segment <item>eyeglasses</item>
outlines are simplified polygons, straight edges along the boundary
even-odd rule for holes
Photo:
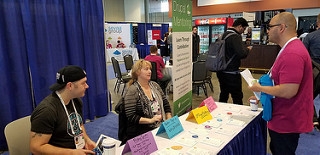
[[[280,24],[276,24],[272,25],[268,24],[266,27],[268,31],[269,30],[273,27],[282,25]]]

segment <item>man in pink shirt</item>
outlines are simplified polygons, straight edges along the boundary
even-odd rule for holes
[[[297,24],[294,15],[288,12],[282,12],[272,18],[268,26],[267,26],[269,41],[278,44],[281,48],[281,49],[271,69],[270,74],[271,78],[274,82],[274,86],[261,86],[258,82],[254,83],[252,87],[248,87],[254,92],[263,92],[276,97],[272,101],[272,117],[270,121],[268,121],[268,126],[270,138],[270,149],[273,155],[294,155],[298,144],[300,133],[305,133],[313,130],[313,124],[312,120],[313,116],[313,80],[311,60],[307,50],[301,41],[297,38],[296,29]]]
[[[145,59],[151,62],[155,62],[157,66],[157,78],[158,78],[160,83],[159,84],[164,92],[166,94],[165,89],[170,81],[171,79],[170,75],[166,74],[163,74],[162,71],[165,67],[165,65],[162,57],[158,55],[158,50],[157,46],[153,45],[150,48],[150,55],[146,56]]]

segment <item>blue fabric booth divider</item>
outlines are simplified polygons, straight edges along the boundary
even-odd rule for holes
[[[163,39],[164,34],[167,32],[168,32],[169,24],[161,24],[161,26],[154,26],[154,24],[152,23],[138,23],[138,42],[136,45],[137,51],[138,49],[139,57],[142,59],[146,57],[146,56],[150,54],[150,53],[149,49],[151,45],[148,45],[147,31],[150,30],[160,30],[161,32],[161,38]]]

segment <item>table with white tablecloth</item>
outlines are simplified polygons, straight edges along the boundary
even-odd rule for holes
[[[118,61],[124,61],[122,56],[129,55],[127,54],[132,55],[133,59],[134,60],[138,60],[139,58],[138,51],[137,53],[137,48],[113,48],[109,49],[106,49],[105,56],[106,54],[106,60],[107,62],[111,62],[111,57],[115,57]]]
[[[208,154],[217,154],[221,155],[236,154],[245,154],[266,155],[266,147],[267,135],[266,122],[261,118],[262,114],[262,110],[260,107],[258,111],[251,111],[251,108],[248,106],[225,103],[216,103],[218,108],[217,108],[211,112],[213,119],[207,121],[201,124],[198,124],[194,122],[187,121],[188,113],[181,116],[179,118],[184,130],[176,136],[171,139],[156,135],[158,128],[152,131],[158,150],[152,153],[153,155],[172,154],[185,154],[189,155]],[[117,153],[120,154],[124,146],[117,148]]]

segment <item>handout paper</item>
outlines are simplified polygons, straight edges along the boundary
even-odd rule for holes
[[[213,153],[208,150],[197,147],[193,147],[189,149],[186,153],[188,155],[213,155]]]
[[[259,81],[256,79],[254,79],[250,71],[248,70],[250,69],[245,69],[244,71],[240,72],[240,73],[245,80],[249,86],[252,86],[252,83],[255,81]],[[260,99],[261,92],[253,92],[255,96],[259,101]]]
[[[224,143],[223,142],[221,139],[215,138],[214,138],[207,137],[203,139],[202,142],[203,143],[213,146],[218,147],[222,146],[220,145]]]
[[[195,145],[197,142],[194,138],[192,139],[187,137],[181,136],[179,137],[177,137],[174,141],[180,144],[191,147]]]
[[[234,119],[232,119],[228,122],[226,123],[228,124],[238,126],[243,126],[245,123],[246,122]]]
[[[156,153],[159,155],[169,155],[167,154],[174,155],[182,155],[184,154],[179,151],[180,150],[175,150],[171,148],[164,148],[160,150]]]

